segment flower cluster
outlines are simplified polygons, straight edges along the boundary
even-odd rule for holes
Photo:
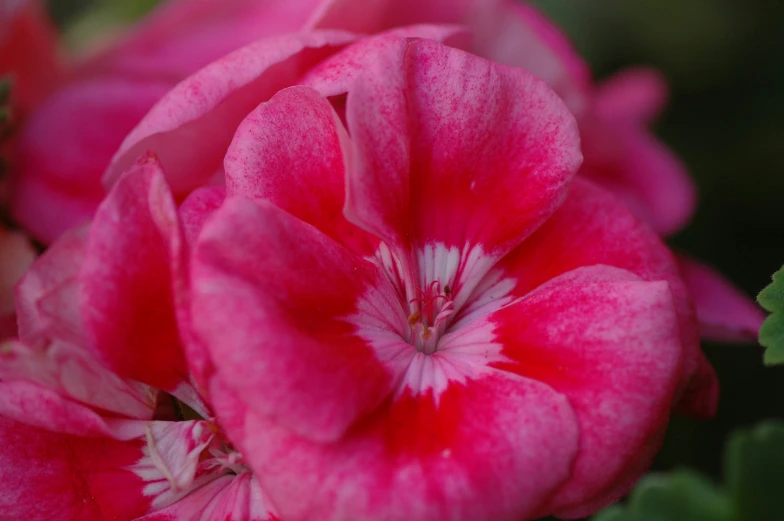
[[[694,209],[693,188],[681,165],[645,128],[664,102],[662,80],[649,70],[628,71],[598,87],[564,37],[533,8],[501,0],[466,2],[172,0],[109,48],[79,63],[27,116],[12,147],[12,214],[37,240],[50,245],[16,285],[17,333],[0,347],[0,510],[11,519],[50,520],[403,521],[516,521],[552,515],[570,519],[587,515],[622,496],[647,469],[662,440],[672,410],[705,418],[715,411],[718,389],[714,372],[699,348],[700,329],[715,338],[742,339],[759,326],[760,312],[708,268],[673,255],[659,237],[681,227]]]

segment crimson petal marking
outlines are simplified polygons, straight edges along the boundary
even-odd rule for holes
[[[154,158],[147,158],[132,168],[116,185],[99,209],[92,226],[80,278],[84,291],[84,299],[81,303],[86,332],[92,347],[118,375],[144,382],[161,389],[174,390],[180,383],[189,380],[177,326],[174,308],[173,283],[171,273],[182,239],[175,206],[159,166]]]
[[[24,519],[32,521],[103,521],[107,520],[130,521],[147,512],[151,501],[141,493],[145,482],[125,467],[133,464],[142,454],[142,441],[123,442],[104,438],[92,438],[62,435],[35,428],[0,417],[0,443],[4,448],[0,453],[0,510],[7,519]]]
[[[295,435],[276,422],[235,406],[225,411],[240,416],[228,419],[229,435],[240,444],[283,520],[298,521],[317,519],[325,521],[352,520],[417,521],[450,519],[464,521],[485,520],[512,521],[527,519],[552,490],[568,477],[570,465],[576,452],[578,433],[573,413],[562,395],[535,381],[496,375],[449,386],[436,407],[432,394],[403,395],[385,404],[337,443],[321,444]]]
[[[366,316],[367,324],[382,324],[379,334],[391,337],[397,334],[395,329],[406,325],[393,293],[376,266],[354,255],[312,227],[265,201],[230,198],[208,221],[196,245],[191,275],[193,325],[199,339],[210,352],[217,371],[242,399],[260,413],[273,416],[303,436],[321,440],[335,440],[360,416],[376,407],[392,390],[398,375],[378,359],[370,344],[356,334],[356,325],[347,319],[356,310],[358,298],[369,291],[378,310],[377,316]],[[399,340],[399,349],[414,349]]]
[[[477,245],[493,255],[501,256],[535,230],[560,205],[566,186],[581,161],[575,121],[564,105],[545,84],[524,71],[501,66],[427,40],[399,41],[397,49],[384,55],[366,69],[347,100],[348,129],[356,145],[356,163],[348,172],[346,216],[402,253],[431,241],[451,246]]]
[[[133,131],[128,135],[113,159],[104,177],[104,184],[112,186],[139,155],[150,149],[156,152],[165,166],[167,178],[175,195],[181,197],[207,182],[218,169],[237,125],[253,108],[279,90],[293,83],[305,70],[342,46],[356,39],[351,34],[337,31],[316,31],[305,33],[266,38],[237,50],[214,62],[182,82],[159,101]]]
[[[240,125],[225,158],[226,186],[228,196],[238,195],[267,200],[296,217],[314,226],[333,239],[364,256],[371,256],[379,241],[345,219],[342,212],[345,195],[345,181],[344,150],[347,154],[350,149],[346,132],[328,101],[309,87],[295,86],[281,91],[250,113]]]
[[[658,434],[662,424],[666,424],[672,399],[681,374],[681,346],[674,304],[666,282],[645,282],[630,272],[606,266],[593,266],[569,272],[543,285],[518,301],[490,315],[487,319],[496,325],[496,341],[503,346],[502,354],[514,361],[495,363],[495,366],[542,382],[567,396],[576,413],[580,427],[580,452],[571,469],[570,479],[550,500],[541,513],[557,512],[571,508],[615,483],[629,461],[645,456],[650,439]],[[628,479],[629,487],[635,479]]]

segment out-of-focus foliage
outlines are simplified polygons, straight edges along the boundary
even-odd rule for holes
[[[691,471],[681,470],[665,474],[653,474],[644,478],[627,500],[626,504],[613,506],[594,517],[594,521],[776,521],[782,519],[781,486],[784,481],[784,422],[763,423],[752,430],[739,431],[733,435],[725,450],[725,488],[720,488],[714,485],[705,477]]]
[[[773,282],[764,289],[758,296],[759,303],[772,314],[765,321],[760,330],[759,337],[760,342],[766,349],[764,359],[766,364],[772,365],[784,363],[784,267],[773,275]]]

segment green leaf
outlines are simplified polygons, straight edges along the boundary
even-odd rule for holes
[[[651,474],[642,479],[624,505],[614,505],[594,517],[592,521],[781,521],[784,517],[784,421],[769,421],[751,429],[735,432],[727,443],[725,455],[725,473],[726,491],[715,486],[706,478],[689,470],[679,470],[666,474]]]
[[[732,521],[732,510],[728,499],[711,483],[704,477],[687,470],[681,470],[668,474],[652,474],[645,477],[632,493],[625,507],[613,506],[595,517],[593,521]]]
[[[771,314],[764,322],[759,333],[759,342],[766,348],[764,358],[765,364],[769,365],[784,364],[784,268],[773,274],[773,282],[764,289],[758,296],[758,302]]]
[[[782,501],[784,492],[784,423],[778,421],[765,423],[751,430],[738,432],[733,435],[728,445],[725,457],[725,477],[736,512],[735,521],[779,521],[784,518],[784,501]]]
[[[715,486],[702,476],[687,470],[679,470],[668,475],[656,474],[648,476],[632,495],[632,508],[641,514],[641,519],[661,521],[731,521],[731,508],[728,500]]]

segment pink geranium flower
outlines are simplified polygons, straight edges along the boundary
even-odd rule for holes
[[[220,512],[232,520],[350,520],[527,519],[552,513],[569,518],[590,513],[623,494],[651,463],[675,403],[705,410],[715,401],[715,388],[704,374],[693,312],[673,257],[656,235],[607,192],[587,181],[572,179],[581,159],[577,127],[567,107],[544,83],[520,69],[504,67],[432,41],[389,36],[347,55],[361,60],[346,101],[325,97],[329,74],[283,90],[251,111],[237,129],[224,162],[224,175],[176,202],[158,159],[147,155],[119,176],[88,229],[64,236],[39,260],[19,289],[20,342],[6,346],[1,435],[16,449],[0,456],[5,503],[30,518],[31,503],[11,504],[9,497],[53,498],[35,503],[41,518],[66,520],[87,511],[96,519],[210,519]],[[201,417],[177,422],[152,416],[170,393]]]
[[[672,400],[685,389],[681,380],[684,357],[694,328],[674,261],[655,237],[601,190],[583,181],[569,183],[581,160],[576,126],[564,104],[535,77],[431,42],[399,40],[361,72],[346,105],[347,134],[325,100],[306,88],[285,89],[254,111],[239,127],[225,162],[227,200],[206,222],[196,241],[191,268],[191,320],[196,342],[211,355],[215,371],[206,379],[228,433],[241,447],[285,519],[460,519],[515,520],[553,513],[579,517],[618,497],[648,463],[661,436]]]

